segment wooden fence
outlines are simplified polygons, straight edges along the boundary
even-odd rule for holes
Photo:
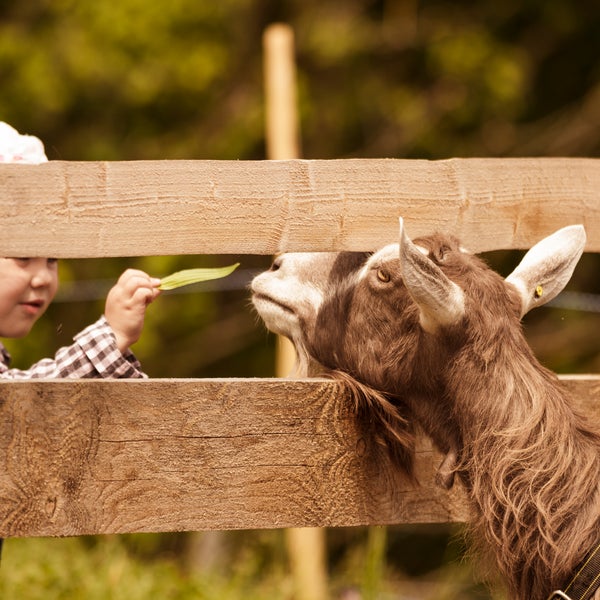
[[[448,493],[436,487],[432,478],[440,458],[424,437],[419,443],[418,462],[419,487],[414,487],[395,474],[382,450],[362,432],[338,383],[322,379],[232,379],[7,381],[0,383],[0,537],[53,536],[135,532],[465,521],[469,516],[460,486]],[[37,166],[0,164],[1,256],[97,257],[211,253],[272,254],[283,251],[371,250],[397,238],[397,216],[404,215],[411,237],[438,229],[458,235],[472,251],[527,247],[562,226],[578,222],[586,225],[589,252],[600,252],[600,159],[455,159],[444,161],[370,160],[229,162],[225,161],[55,162]],[[586,410],[600,415],[600,375],[562,377]]]

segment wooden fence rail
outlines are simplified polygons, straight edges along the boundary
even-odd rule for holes
[[[0,537],[81,535],[99,533],[463,521],[469,517],[460,487],[448,493],[434,486],[433,475],[440,459],[425,438],[420,438],[417,469],[421,485],[415,488],[395,472],[381,448],[361,428],[339,383],[327,380],[231,379],[116,381],[17,381],[0,383]],[[50,163],[38,166],[0,165],[1,255],[88,257],[198,253],[269,253],[298,250],[373,249],[396,236],[398,215],[405,216],[411,236],[438,229],[455,233],[474,251],[527,247],[563,225],[583,222],[588,234],[588,251],[600,252],[600,161],[591,159],[459,159],[439,162],[383,160],[248,162],[182,161],[114,163]],[[600,375],[562,377],[586,411],[600,416]]]
[[[469,518],[460,486],[449,493],[434,485],[433,475],[441,459],[424,438],[420,438],[417,466],[421,486],[415,487],[397,475],[382,449],[362,433],[337,382],[325,380],[235,379],[107,381],[103,380],[4,382],[0,384],[0,533],[1,537],[79,535],[84,534],[303,526],[342,526],[368,524],[459,522]],[[586,410],[600,415],[600,375],[564,379]]]
[[[541,158],[537,159],[454,159],[443,161],[406,160],[258,161],[51,162],[41,165],[0,165],[0,209],[2,217],[1,255],[55,256],[61,258],[187,254],[273,254],[284,251],[371,250],[379,248],[384,240],[397,241],[397,216],[404,215],[411,237],[438,229],[459,236],[471,251],[529,247],[541,237],[569,223],[584,223],[588,234],[588,251],[600,252],[600,159]]]

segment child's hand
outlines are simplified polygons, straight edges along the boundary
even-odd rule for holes
[[[161,292],[157,289],[161,279],[152,278],[141,270],[128,269],[120,277],[108,294],[105,306],[105,316],[116,337],[117,345],[120,351],[124,352],[134,343],[138,340],[142,332],[146,308]]]

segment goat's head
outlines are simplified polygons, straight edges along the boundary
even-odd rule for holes
[[[321,311],[352,285],[371,253],[349,252],[334,253],[288,253],[277,258],[270,269],[254,278],[251,285],[253,303],[257,311],[271,331],[287,337],[293,342],[298,358],[297,371],[303,375],[321,375],[331,371],[346,384],[355,401],[356,410],[360,413],[368,413],[362,423],[376,429],[375,435],[389,450],[394,460],[406,474],[413,477],[414,443],[413,423],[407,419],[406,407],[391,400],[388,395],[369,386],[367,382],[348,376],[342,365],[335,365],[324,352],[317,354],[315,350],[319,340],[327,339],[329,333],[335,339],[338,329],[335,319],[344,319],[343,315],[334,315],[332,323],[324,323]],[[324,325],[327,331],[319,331]]]
[[[544,239],[530,250],[510,276],[504,279],[477,257],[463,250],[455,237],[436,234],[410,241],[401,222],[400,243],[388,245],[372,255],[363,253],[328,253],[284,254],[275,261],[272,269],[256,277],[252,283],[254,305],[269,329],[286,336],[294,343],[301,361],[328,371],[342,371],[364,384],[407,403],[444,452],[456,444],[456,433],[448,434],[442,430],[450,409],[442,403],[422,403],[427,397],[438,400],[448,395],[442,373],[469,335],[481,360],[490,364],[508,336],[520,336],[519,319],[530,309],[549,301],[560,292],[570,277],[584,247],[585,234],[582,226],[567,227]]]
[[[527,253],[517,268],[505,280],[486,266],[480,259],[462,249],[456,238],[437,234],[411,241],[407,236],[401,220],[400,244],[391,244],[371,255],[364,253],[289,253],[276,259],[271,270],[256,277],[252,283],[253,303],[268,328],[291,339],[301,356],[308,356],[329,369],[341,369],[379,389],[390,391],[399,380],[403,386],[413,383],[415,369],[422,375],[431,361],[419,354],[419,364],[415,364],[415,353],[419,345],[436,345],[434,337],[445,336],[451,338],[450,347],[460,342],[460,329],[476,321],[491,329],[487,337],[494,339],[494,329],[505,326],[505,321],[517,322],[529,310],[554,298],[568,281],[584,247],[585,234],[582,226],[566,227],[541,241]]]
[[[322,371],[322,367],[315,365],[315,357],[310,355],[307,350],[307,342],[313,337],[320,308],[331,290],[335,290],[358,270],[367,257],[369,253],[351,252],[338,253],[289,253],[281,255],[275,259],[270,269],[254,278],[251,284],[253,304],[269,330],[286,337],[292,341],[297,352],[300,365],[298,370],[304,374]]]

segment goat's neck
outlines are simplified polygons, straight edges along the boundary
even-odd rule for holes
[[[487,543],[500,570],[512,584],[511,597],[533,600],[546,597],[549,582],[554,588],[559,588],[585,553],[596,541],[600,527],[600,438],[574,409],[556,376],[542,367],[528,350],[508,345],[499,350],[493,362],[482,361],[480,356],[463,352],[457,358],[448,376],[448,388],[454,399],[454,420],[460,429],[463,443],[461,468],[465,471],[476,513],[474,521],[478,536]]]
[[[399,372],[407,379],[396,382],[395,387],[399,396],[403,398],[410,408],[411,413],[422,428],[431,438],[440,451],[444,453],[451,451],[459,452],[461,444],[459,428],[453,417],[453,406],[446,391],[443,367],[453,359],[450,353],[440,352],[439,345],[432,335],[423,333],[415,344],[416,348],[415,355],[405,363],[414,365],[414,372],[410,373],[403,370],[403,366],[399,365]]]
[[[315,377],[322,376],[325,371],[324,367],[312,357],[305,347],[301,340],[292,340],[292,342],[296,356],[295,362],[288,376],[301,378],[306,377]]]

